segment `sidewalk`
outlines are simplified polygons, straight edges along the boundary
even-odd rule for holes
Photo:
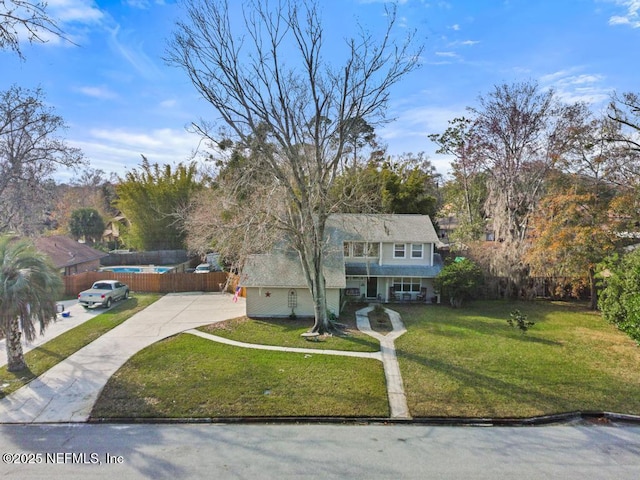
[[[86,422],[95,402],[107,381],[130,357],[147,346],[182,331],[244,315],[246,310],[244,298],[240,298],[237,303],[232,302],[232,295],[198,294],[171,294],[167,295],[58,364],[33,381],[0,401],[0,423]]]

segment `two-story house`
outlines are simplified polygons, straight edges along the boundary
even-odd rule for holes
[[[326,243],[324,271],[327,295],[327,308],[338,316],[344,300],[350,297],[382,302],[405,301],[431,302],[436,295],[433,282],[441,268],[440,256],[435,251],[441,243],[429,217],[424,215],[336,214],[329,218],[326,229]],[[313,302],[305,281],[300,262],[295,253],[279,251],[264,255],[254,255],[247,260],[240,283],[246,288],[247,306],[247,315],[252,317],[297,316],[313,316]]]

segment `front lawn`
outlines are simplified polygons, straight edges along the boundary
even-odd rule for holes
[[[600,314],[588,311],[581,305],[556,302],[473,302],[461,310],[437,305],[429,308],[413,306],[393,306],[401,315],[409,332],[395,341],[410,411],[413,417],[513,417],[517,418],[576,411],[603,411],[640,415],[640,350],[632,340],[602,320]],[[517,308],[536,324],[524,335],[508,326],[509,312]]]
[[[300,335],[312,327],[313,319],[284,319],[280,318],[268,319],[252,319],[244,317],[198,328],[204,332],[238,341],[249,343],[302,348],[309,348],[373,352],[380,351],[380,345],[375,339],[357,330],[355,318],[355,307],[342,313],[339,321],[344,325],[344,336],[337,335],[321,337],[319,341],[308,341]]]
[[[129,360],[109,381],[103,390],[91,414],[93,418],[143,417],[160,418],[202,418],[279,416],[388,417],[389,411],[382,363],[376,360],[334,356],[265,351],[229,346],[188,334],[180,334],[147,347]],[[263,324],[264,329],[272,328]]]

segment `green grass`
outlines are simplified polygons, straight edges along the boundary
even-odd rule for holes
[[[187,334],[180,334],[147,347],[129,360],[107,383],[91,414],[95,418],[141,417],[170,418],[194,418],[288,416],[342,416],[387,417],[389,413],[382,363],[376,360],[320,355],[265,351],[228,346]],[[272,328],[263,323],[264,330]]]
[[[0,368],[0,385],[7,385],[0,390],[0,399],[16,390],[105,333],[123,322],[161,297],[159,294],[137,294],[124,302],[120,302],[108,311],[104,312],[26,353],[25,358],[28,368],[17,372],[8,372],[6,365]]]
[[[517,418],[577,411],[605,411],[640,415],[640,350],[635,343],[612,326],[604,322],[599,314],[587,311],[582,305],[552,302],[513,303],[499,302],[477,302],[458,310],[442,307],[423,308],[408,306],[396,306],[409,332],[395,341],[410,411],[414,417],[472,417]],[[536,324],[524,335],[506,325],[509,312],[517,308]]]
[[[355,313],[348,312],[341,315],[340,321],[346,324],[345,336],[323,336],[318,342],[306,340],[300,335],[309,330],[313,323],[312,319],[252,319],[244,317],[199,328],[201,331],[238,341],[249,343],[304,348],[311,348],[371,352],[380,351],[379,343],[371,337],[358,331],[355,325]]]

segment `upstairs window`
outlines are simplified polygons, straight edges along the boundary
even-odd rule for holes
[[[353,257],[364,257],[365,255],[365,248],[366,244],[363,242],[354,242],[353,245]]]
[[[423,249],[424,245],[422,244],[412,244],[411,254],[411,258],[416,259],[422,259],[423,257]]]
[[[406,258],[406,244],[394,244],[394,258]]]

